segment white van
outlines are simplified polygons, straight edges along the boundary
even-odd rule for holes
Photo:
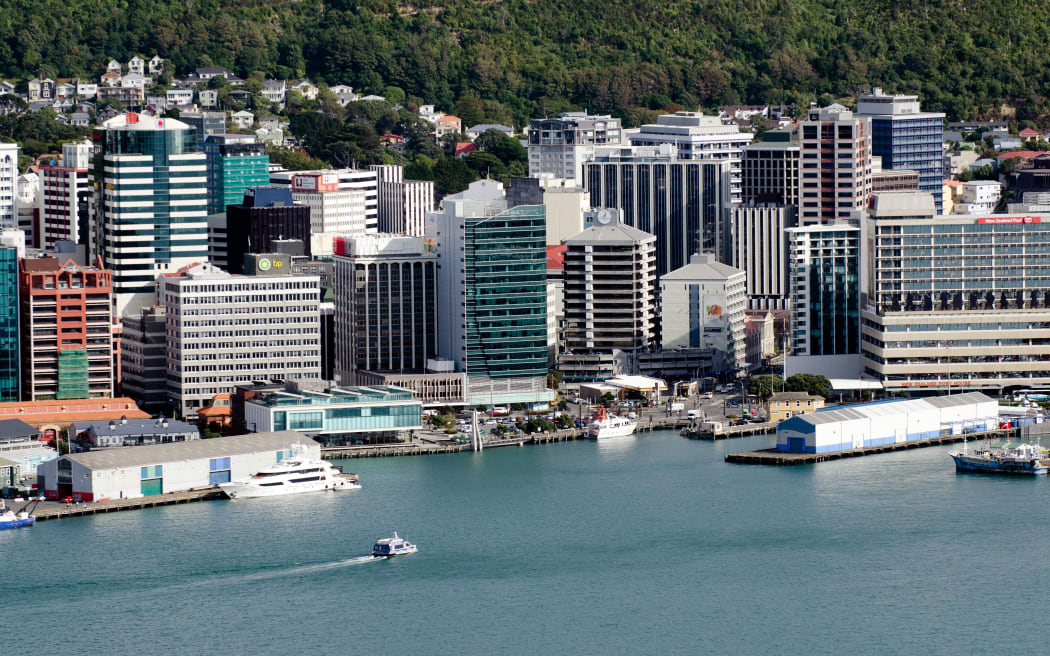
[[[688,419],[696,419],[702,417],[702,411],[698,409],[688,410]]]

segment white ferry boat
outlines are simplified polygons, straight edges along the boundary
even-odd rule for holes
[[[626,436],[633,434],[637,426],[637,422],[629,418],[612,415],[613,416],[606,416],[604,407],[599,409],[597,420],[589,426],[585,434],[587,438],[594,439],[601,439]]]
[[[361,489],[355,474],[345,474],[338,468],[324,461],[311,459],[305,455],[305,449],[300,445],[292,445],[292,457],[265,468],[247,479],[219,484],[220,489],[232,499],[273,496],[297,493],[332,490],[348,490]]]
[[[386,538],[378,540],[373,547],[372,554],[376,557],[384,557],[402,555],[409,555],[417,552],[417,546],[399,537],[395,532],[392,538]]]

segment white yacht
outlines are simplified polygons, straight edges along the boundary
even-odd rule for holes
[[[600,407],[597,420],[590,425],[586,432],[586,437],[597,440],[607,438],[627,436],[634,433],[637,426],[637,422],[627,417],[615,416],[606,416],[605,409]]]
[[[293,445],[291,457],[265,468],[247,479],[219,484],[220,489],[232,499],[272,496],[306,492],[333,490],[353,490],[361,487],[355,474],[344,473],[338,468],[326,462],[307,457],[304,448],[299,445]]]

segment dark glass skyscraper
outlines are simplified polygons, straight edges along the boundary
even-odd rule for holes
[[[19,302],[18,283],[19,279],[18,250],[14,246],[0,245],[0,402],[15,401],[19,400],[19,378],[20,362],[19,339]]]

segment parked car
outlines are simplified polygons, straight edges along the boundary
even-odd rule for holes
[[[712,391],[708,391],[704,393],[703,392],[702,398],[707,399],[713,399],[713,393]]]

